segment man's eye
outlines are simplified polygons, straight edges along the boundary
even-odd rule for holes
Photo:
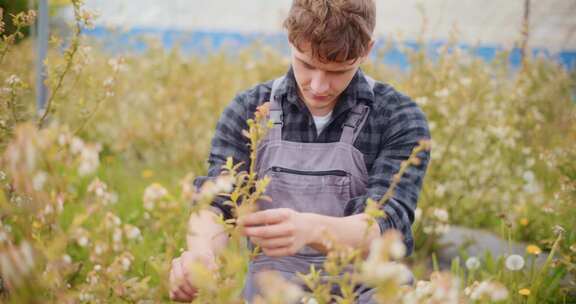
[[[310,69],[311,70],[316,69],[314,67],[308,64],[303,62],[303,64],[306,69]]]

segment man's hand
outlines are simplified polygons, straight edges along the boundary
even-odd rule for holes
[[[260,246],[265,255],[277,257],[293,255],[307,245],[323,253],[327,253],[331,247],[330,243],[337,243],[341,245],[360,249],[363,253],[367,254],[372,241],[380,236],[380,230],[378,225],[368,226],[369,216],[363,213],[344,217],[334,217],[311,213],[302,213],[286,208],[280,208],[256,212],[239,219],[238,223],[244,234],[249,237],[256,244]]]
[[[190,251],[184,251],[181,256],[173,260],[169,278],[170,290],[170,298],[175,301],[184,302],[191,302],[197,296],[197,290],[196,288],[198,280],[202,280],[202,278],[196,278],[191,271],[194,263],[200,263],[209,268],[210,269],[216,269],[215,256],[209,251],[200,252]]]
[[[281,208],[277,209],[270,209],[253,213],[239,219],[238,222],[244,234],[250,238],[252,242],[261,247],[262,251],[268,256],[277,257],[293,255],[313,240],[314,235],[313,222],[309,221],[307,213],[302,213],[286,208]]]

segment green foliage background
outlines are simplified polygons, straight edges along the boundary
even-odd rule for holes
[[[28,0],[0,0],[0,6],[3,10],[3,19],[6,24],[6,32],[12,33],[15,28],[12,22],[12,18],[9,16],[12,14],[14,15],[23,11],[26,11],[28,7]],[[31,29],[27,28],[22,31],[26,36],[30,34],[30,30]]]

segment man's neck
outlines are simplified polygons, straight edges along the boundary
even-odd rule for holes
[[[310,112],[312,116],[325,116],[332,112],[335,107],[336,103],[331,104],[331,106],[323,108],[312,108],[308,106],[303,95],[300,90],[299,88],[298,91],[298,96],[300,99],[308,109]],[[337,100],[341,97],[337,95],[336,100]]]

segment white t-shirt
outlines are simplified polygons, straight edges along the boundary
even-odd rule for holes
[[[323,116],[313,116],[313,117],[317,132],[317,134],[320,134],[324,128],[331,118],[332,114],[332,111],[330,111],[327,115]]]

